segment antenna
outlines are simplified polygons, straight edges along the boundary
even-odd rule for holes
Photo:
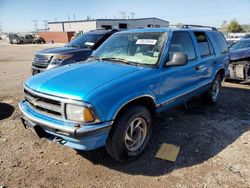
[[[38,31],[38,24],[37,26],[38,20],[32,20],[34,28],[35,28],[35,31]]]

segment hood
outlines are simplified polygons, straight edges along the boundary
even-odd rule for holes
[[[69,47],[65,47],[65,46],[63,47],[59,47],[46,49],[41,51],[37,52],[37,54],[42,55],[46,55],[50,54],[54,55],[55,54],[70,53],[81,52],[85,52],[92,51],[91,49],[85,48]]]
[[[79,100],[83,100],[88,93],[97,88],[109,82],[132,73],[140,70],[140,68],[138,67],[122,64],[105,62],[92,61],[78,64],[72,64],[54,69],[44,72],[32,77],[26,81],[25,85],[29,88],[36,91],[43,93],[61,97]]]
[[[230,60],[233,61],[239,60],[247,58],[250,58],[250,48],[245,48],[247,49],[232,50],[230,52]]]

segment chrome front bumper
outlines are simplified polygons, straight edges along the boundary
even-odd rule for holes
[[[58,119],[41,114],[30,108],[27,102],[23,101],[19,103],[19,107],[25,118],[34,123],[38,125],[42,128],[51,130],[57,134],[68,135],[71,137],[79,138],[84,137],[93,136],[104,133],[109,131],[113,123],[113,121],[98,123],[89,125],[87,124],[79,124],[67,121],[67,120]]]

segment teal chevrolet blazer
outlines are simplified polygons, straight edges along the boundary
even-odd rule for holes
[[[107,152],[115,159],[119,161],[128,161],[136,158],[145,150],[149,142],[152,128],[152,118],[155,114],[185,103],[192,97],[200,95],[208,104],[215,104],[219,99],[221,88],[221,82],[228,73],[229,55],[227,44],[222,34],[214,28],[190,25],[185,25],[180,28],[147,28],[128,30],[115,33],[108,39],[85,61],[50,70],[29,78],[24,84],[24,100],[18,104],[23,114],[22,121],[25,127],[31,130],[40,137],[44,137],[52,141],[80,150],[91,150],[105,145]]]

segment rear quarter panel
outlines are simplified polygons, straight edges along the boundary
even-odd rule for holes
[[[212,72],[211,79],[212,81],[219,70],[224,69],[225,73],[228,71],[229,64],[230,60],[229,55],[229,51],[224,53],[220,53],[220,50],[216,43],[215,39],[212,37],[211,32],[207,32],[207,34],[214,48],[216,56],[215,59],[215,64]],[[213,30],[212,32],[214,32]],[[225,38],[224,39],[225,41]]]

